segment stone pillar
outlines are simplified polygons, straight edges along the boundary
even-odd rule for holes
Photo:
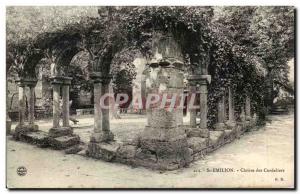
[[[25,112],[26,108],[25,97],[25,87],[24,83],[19,82],[19,88],[18,92],[19,98],[19,121],[18,125],[20,126],[24,126],[25,122]]]
[[[251,101],[249,96],[247,94],[245,104],[245,117],[247,121],[250,121],[251,119]]]
[[[53,83],[52,87],[53,89],[53,128],[56,128],[60,126],[59,124],[60,118],[60,85],[56,83]]]
[[[228,90],[228,104],[229,112],[228,110],[229,117],[229,121],[228,119],[227,125],[232,127],[235,126],[236,122],[235,121],[235,112],[234,101],[233,92],[231,87],[229,87]]]
[[[109,110],[105,110],[101,108],[101,104],[100,102],[101,98],[104,94],[104,92],[109,92],[109,86],[107,82],[111,78],[106,76],[102,76],[100,72],[93,72],[95,73],[91,76],[94,81],[94,131],[91,137],[90,142],[93,143],[108,142],[113,140],[114,136],[111,132],[109,126]],[[104,103],[108,103],[109,99],[107,97]]]
[[[66,128],[70,127],[69,123],[70,115],[69,94],[69,90],[71,83],[72,78],[70,77],[61,77],[62,87],[62,111],[63,127],[67,127]]]
[[[170,109],[169,103],[162,106],[162,97],[159,102],[150,106],[151,112],[151,116],[147,118],[149,120],[149,124],[144,130],[140,136],[141,148],[136,154],[136,156],[139,160],[143,160],[149,166],[155,165],[159,169],[174,169],[185,165],[190,162],[191,152],[188,147],[185,129],[181,126],[182,118],[182,114],[177,111],[182,111],[182,109]],[[168,95],[168,99],[175,99],[174,94],[177,94],[176,98],[176,102],[180,102],[181,98],[180,94],[183,92],[183,78],[182,70],[175,68],[175,65],[182,67],[183,63],[178,61],[173,62],[173,60],[163,59],[158,62],[158,66],[154,63],[149,65],[152,69],[146,79],[147,93],[156,94],[161,97]],[[157,158],[152,161],[146,158]]]
[[[211,76],[209,75],[190,75],[188,79],[190,83],[191,82],[194,82],[195,84],[199,84],[199,88],[200,104],[200,123],[199,128],[194,129],[192,128],[190,133],[188,133],[188,136],[203,137],[207,137],[209,132],[207,128],[207,113],[208,109],[207,98],[207,92],[208,94],[207,86],[210,82],[211,80]],[[196,118],[196,110],[195,112],[195,120]]]
[[[208,94],[207,88],[208,78],[204,77],[201,79],[200,80],[200,128],[203,129],[207,129],[207,113],[208,109],[207,100],[207,92]],[[209,78],[210,80],[210,75]]]
[[[100,81],[101,80],[94,80],[94,133],[101,133],[102,131],[102,113],[100,103],[100,99],[102,95],[102,85]]]
[[[151,114],[152,116],[151,112],[151,108],[147,108],[146,111],[147,121],[146,126],[150,126]]]
[[[37,80],[35,79],[29,79],[31,80],[27,80],[25,83],[29,88],[30,90],[29,95],[28,106],[28,110],[29,116],[28,114],[29,127],[32,131],[36,131],[38,130],[38,126],[34,124],[35,116],[34,118],[35,106],[35,87],[37,83]]]
[[[110,104],[112,109],[110,110],[109,114],[109,118],[112,119],[118,119],[119,115],[117,115],[118,113],[117,114],[118,110],[118,107],[116,106],[114,98],[109,98],[109,104]],[[113,89],[112,84],[109,84],[109,94],[114,97],[114,93]]]
[[[69,113],[70,115],[69,110],[69,85],[63,85],[62,88],[62,95],[63,105],[62,109],[63,113],[62,111],[63,119],[63,127],[69,127]]]
[[[26,134],[28,132],[38,131],[38,126],[34,124],[34,88],[36,84],[37,80],[30,78],[23,79],[25,78],[18,80],[17,81],[17,82],[19,86],[19,122],[15,129],[14,138],[18,140],[22,134]],[[30,90],[28,101],[28,118],[29,124],[25,124],[25,113],[26,109],[25,96],[25,86],[29,86]]]
[[[243,106],[242,106],[241,110],[240,119],[243,124],[246,120],[245,117],[245,110]]]
[[[110,132],[110,119],[109,114],[110,110],[109,110],[110,106],[110,97],[106,97],[104,100],[104,105],[109,107],[109,108],[102,108],[102,129],[108,133]],[[107,94],[109,93],[109,89],[110,77],[106,77],[103,79],[102,88],[102,95]]]
[[[190,127],[192,128],[196,128],[197,124],[196,117],[197,119],[197,112],[195,108],[189,108],[190,116]],[[190,90],[190,95],[194,95],[196,98],[196,83],[191,80],[190,82],[189,80]],[[195,99],[193,103],[195,104]],[[188,101],[188,105],[190,105],[189,103]]]
[[[51,85],[52,83],[53,93],[53,126],[49,131],[49,136],[53,138],[58,137],[64,136],[68,136],[73,134],[73,130],[69,125],[69,86],[71,83],[71,79],[73,78],[60,76],[54,76],[56,77],[51,77],[52,80]],[[60,90],[62,87],[62,107],[60,107]],[[62,113],[63,122],[63,126],[60,126],[60,122],[61,114]]]
[[[216,130],[225,130],[225,123],[224,125],[225,117],[225,104],[224,93],[222,93],[222,95],[218,102],[217,107],[217,122],[216,127],[215,125]]]
[[[34,91],[35,87],[31,85],[30,87],[29,85],[30,90],[29,97],[29,125],[34,125],[34,108],[35,104],[34,99]]]
[[[29,94],[29,107],[28,105],[29,119],[28,117],[29,121],[29,125],[33,125],[34,123],[34,105],[35,107],[34,98],[34,88],[33,86],[29,86],[30,91]]]

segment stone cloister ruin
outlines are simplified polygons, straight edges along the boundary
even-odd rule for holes
[[[101,64],[95,63],[90,77],[93,81],[94,87],[94,129],[86,150],[86,156],[111,162],[117,162],[135,166],[142,166],[154,169],[165,170],[171,170],[186,167],[192,162],[217,149],[221,146],[234,140],[246,131],[256,127],[257,118],[255,113],[251,111],[251,98],[247,97],[241,114],[237,115],[234,106],[233,91],[231,87],[223,88],[223,94],[217,105],[217,122],[214,128],[208,128],[208,88],[212,78],[209,73],[210,64],[198,63],[199,70],[193,73],[189,72],[187,77],[189,94],[198,93],[197,97],[200,102],[200,123],[197,123],[197,109],[189,109],[190,117],[190,125],[183,125],[183,109],[179,107],[170,111],[167,105],[163,108],[159,104],[153,104],[146,109],[147,123],[144,131],[137,136],[123,142],[116,142],[110,127],[110,109],[101,108],[100,100],[102,96],[109,92],[109,86],[111,82],[110,64],[103,60]],[[33,69],[44,56],[39,54],[33,54],[32,58],[24,67],[24,76],[16,80],[19,88],[19,120],[13,136],[17,140],[35,144],[44,147],[50,147],[61,150],[75,148],[80,142],[80,137],[74,133],[69,123],[70,112],[69,107],[69,91],[72,78],[67,76],[67,67],[72,59],[80,50],[77,46],[78,37],[72,35],[68,36],[62,36],[51,43],[48,49],[56,51],[52,53],[51,76],[51,82],[53,90],[53,125],[47,133],[39,130],[34,120],[34,89],[37,81]],[[152,50],[154,54],[145,66],[142,82],[145,90],[145,95],[152,94],[176,94],[181,95],[184,91],[184,85],[185,63],[181,49],[172,34],[157,30],[152,41]],[[28,110],[29,114],[25,115],[25,101],[24,93],[29,87],[30,93]],[[107,97],[103,103],[109,107],[110,101]],[[62,114],[59,108],[62,96]],[[63,122],[60,126],[61,113]],[[28,120],[27,124],[24,119]]]

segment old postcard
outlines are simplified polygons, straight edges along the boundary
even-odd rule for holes
[[[294,125],[295,85],[294,80],[295,36],[295,8],[290,6],[6,6],[6,184],[8,189],[45,188],[55,189],[59,188],[98,189],[110,188],[119,189],[166,189],[214,189],[225,188],[254,189],[295,188],[295,130]]]

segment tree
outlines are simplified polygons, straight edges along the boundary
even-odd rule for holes
[[[269,89],[267,95],[266,103],[271,107],[273,103],[273,99],[277,96],[277,92],[274,92],[274,87],[287,88],[281,86],[287,86],[289,82],[288,79],[288,71],[289,73],[288,61],[294,57],[294,7],[259,7],[254,14],[253,21],[250,29],[252,34],[255,39],[255,46],[254,51],[263,61],[268,73],[267,80],[269,85]]]

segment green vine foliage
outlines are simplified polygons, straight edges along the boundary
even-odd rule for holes
[[[208,88],[208,114],[209,126],[212,127],[216,121],[217,107],[217,102],[228,91],[228,87],[232,87],[237,116],[243,106],[247,95],[251,98],[252,112],[256,112],[263,119],[265,114],[266,98],[268,89],[267,80],[283,85],[288,82],[287,77],[288,68],[287,63],[294,55],[294,9],[290,7],[185,7],[178,6],[158,7],[149,7],[102,7],[98,9],[98,16],[90,16],[86,14],[82,17],[78,17],[62,26],[57,27],[54,34],[58,34],[62,41],[66,38],[76,39],[75,43],[79,50],[88,53],[88,71],[100,71],[113,74],[115,81],[116,75],[128,76],[128,84],[135,76],[132,62],[136,56],[141,55],[149,59],[152,55],[152,40],[154,32],[158,31],[169,35],[171,34],[180,46],[185,60],[185,70],[191,74],[208,74],[212,75],[212,81]],[[22,73],[22,68],[27,60],[21,60],[16,64],[15,59],[25,59],[34,52],[40,50],[47,52],[57,39],[49,36],[49,32],[44,30],[37,38],[33,38],[28,42],[34,42],[28,47],[24,47],[21,41],[8,41],[8,62]],[[124,64],[126,71],[119,71]],[[62,51],[67,45],[62,44]],[[10,45],[10,42],[18,42]],[[13,35],[18,35],[14,31]]]

